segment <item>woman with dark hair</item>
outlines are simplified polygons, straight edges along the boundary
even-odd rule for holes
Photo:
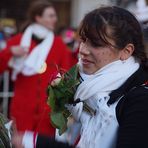
[[[57,66],[66,69],[70,69],[70,53],[60,37],[54,35],[54,31],[57,21],[57,17],[56,12],[54,8],[48,1],[44,0],[34,1],[31,5],[29,9],[28,17],[27,22],[23,28],[23,32],[19,33],[8,41],[6,49],[2,50],[0,53],[0,73],[7,69],[11,69],[12,74],[11,76],[14,83],[14,96],[10,104],[10,117],[15,119],[16,125],[19,131],[23,131],[27,130],[36,131],[43,134],[47,135],[54,136],[55,130],[52,126],[50,122],[49,115],[49,107],[47,106],[46,99],[47,98],[46,91],[51,74],[57,71]]]
[[[79,73],[83,80],[77,89],[74,99],[77,101],[78,97],[80,101],[74,106],[69,106],[68,108],[71,112],[74,118],[80,122],[82,126],[81,128],[80,139],[77,145],[78,148],[148,148],[148,143],[147,139],[148,135],[148,120],[147,116],[148,112],[148,66],[147,59],[143,43],[143,35],[139,24],[135,17],[131,13],[124,9],[115,6],[111,7],[103,7],[94,10],[87,14],[82,21],[79,31],[79,35],[81,39],[80,49]],[[42,147],[63,147],[60,143],[50,140],[52,139],[46,140],[40,135],[35,137],[37,142],[35,147],[41,147],[41,144],[46,144]],[[84,102],[92,110],[91,114],[83,109]],[[16,135],[15,142],[13,143],[18,143]]]

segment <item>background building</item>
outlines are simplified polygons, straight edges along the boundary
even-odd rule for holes
[[[109,4],[110,2],[110,0],[91,0],[93,1],[87,0],[48,0],[52,2],[56,9],[58,14],[59,20],[58,26],[56,27],[67,26],[77,27],[85,13],[96,7],[100,6],[102,4]],[[18,29],[20,25],[25,19],[26,13],[26,11],[31,1],[34,1],[32,0],[1,0],[0,11],[0,19],[9,18],[16,20],[16,25]]]

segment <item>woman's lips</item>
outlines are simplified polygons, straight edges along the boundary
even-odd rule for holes
[[[84,65],[88,65],[94,63],[91,61],[86,59],[82,59],[82,64]]]

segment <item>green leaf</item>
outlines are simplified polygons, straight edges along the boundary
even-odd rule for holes
[[[64,90],[61,89],[63,88],[57,88],[59,87],[53,89],[53,90],[56,97],[56,98],[60,98],[66,95],[65,94],[66,89]]]
[[[70,113],[67,109],[63,111],[63,114],[66,119],[72,114]]]
[[[64,115],[63,112],[56,112],[58,113],[52,112],[54,113],[50,113],[52,114],[50,115],[53,126],[55,126],[58,130],[59,128],[59,135],[60,135],[66,131],[67,127],[67,119]]]
[[[78,73],[78,67],[79,66],[75,65],[67,72],[75,81],[77,79]]]
[[[67,89],[70,89],[68,88],[65,86],[66,87],[59,88],[59,89],[64,96],[66,96],[66,93]]]
[[[55,110],[56,106],[56,105],[55,101],[56,103],[54,92],[51,86],[50,85],[48,89],[49,91],[49,95],[47,103],[49,104],[52,110]]]

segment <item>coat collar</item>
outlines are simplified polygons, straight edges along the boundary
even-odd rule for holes
[[[145,71],[141,66],[133,75],[129,77],[123,85],[116,90],[112,92],[111,92],[109,101],[106,103],[109,105],[113,104],[115,102],[121,97],[131,90],[133,88],[139,86],[143,84],[147,81],[148,81],[148,71]]]

